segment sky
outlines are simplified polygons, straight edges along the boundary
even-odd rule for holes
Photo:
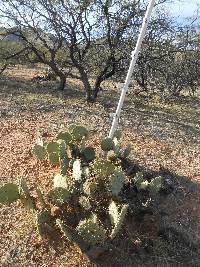
[[[169,9],[170,13],[172,13],[172,15],[181,18],[189,17],[193,15],[194,15],[194,13],[197,8],[197,4],[199,4],[199,9],[200,7],[200,0],[185,0],[177,1],[179,0],[175,1],[173,2],[175,3],[167,4],[166,3],[166,8]]]
[[[199,8],[199,12],[198,15],[199,19],[197,20],[200,20],[200,0],[173,0],[173,3],[168,3],[163,5],[169,10],[169,12],[173,15],[171,16],[177,17],[177,21],[182,22],[183,22],[185,18],[193,16],[195,12],[196,9],[197,11],[197,4]],[[0,22],[0,27],[3,26]]]

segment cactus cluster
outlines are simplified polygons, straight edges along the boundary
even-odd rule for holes
[[[68,130],[60,132],[55,139],[48,142],[38,139],[32,150],[33,156],[39,160],[47,160],[52,164],[60,165],[60,172],[54,175],[52,182],[53,188],[44,195],[38,187],[35,189],[37,193],[37,197],[32,197],[27,185],[23,179],[19,178],[18,184],[10,183],[3,185],[0,189],[0,203],[8,205],[17,200],[21,201],[23,206],[33,211],[35,217],[37,230],[40,235],[45,234],[50,231],[59,229],[70,241],[73,241],[74,236],[78,235],[85,241],[92,245],[102,243],[107,240],[115,238],[120,230],[125,218],[128,209],[128,205],[123,203],[121,193],[126,179],[126,175],[122,168],[122,160],[130,154],[130,145],[124,151],[120,145],[121,132],[117,131],[113,139],[109,138],[102,139],[101,148],[105,153],[101,153],[97,156],[93,147],[87,146],[87,140],[89,133],[87,129],[81,125],[71,125]],[[142,173],[138,173],[135,178],[135,185],[138,191],[144,190],[148,187],[151,192],[158,192],[162,181],[160,177],[157,177],[153,180],[149,182],[144,179]],[[52,212],[52,206],[62,212]],[[69,219],[70,216],[76,216],[73,218]],[[37,205],[39,200],[41,205]]]

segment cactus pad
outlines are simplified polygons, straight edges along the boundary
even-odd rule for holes
[[[59,164],[60,160],[59,155],[58,153],[51,153],[47,156],[49,156],[49,162],[54,165],[55,165]]]
[[[101,145],[101,149],[104,151],[108,151],[113,150],[115,146],[113,140],[110,138],[106,138],[102,140]]]
[[[88,137],[88,130],[84,127],[80,125],[72,125],[70,128],[71,133],[74,140],[77,141],[82,141],[80,140],[84,139]]]
[[[118,208],[115,202],[113,201],[112,201],[109,206],[109,214],[112,226],[113,225],[115,225],[117,223],[118,219]]]
[[[79,203],[83,209],[88,210],[92,209],[91,208],[91,206],[89,198],[85,196],[81,196],[79,199]]]
[[[45,209],[45,210],[36,213],[36,224],[37,230],[40,236],[44,235],[51,227],[51,225],[50,227],[51,216],[48,210]]]
[[[28,187],[25,181],[21,178],[19,178],[19,183],[18,187],[20,199],[23,205],[26,209],[35,209],[35,204],[33,199],[30,194]]]
[[[35,144],[32,150],[32,152],[33,156],[37,159],[42,160],[45,158],[46,152],[45,148],[43,146],[36,144]]]
[[[49,201],[54,204],[59,205],[61,205],[67,202],[70,197],[71,194],[69,190],[64,188],[56,188],[54,189],[49,191],[48,196]]]
[[[67,177],[64,176],[60,174],[56,174],[53,181],[54,183],[54,188],[61,188],[68,189]]]
[[[115,137],[113,138],[114,148],[114,152],[118,155],[119,155],[120,149],[120,144],[119,140]]]
[[[141,186],[144,181],[144,176],[142,172],[137,172],[134,178],[134,182],[136,187],[139,192],[142,187]]]
[[[111,191],[114,196],[117,196],[121,190],[123,186],[125,175],[123,171],[119,169],[116,169],[114,173],[111,177]]]
[[[149,184],[149,189],[152,194],[155,194],[159,192],[162,186],[163,177],[162,176],[158,176],[154,178],[153,178]]]
[[[51,141],[53,142],[48,143],[46,147],[47,151],[49,154],[52,153],[58,153],[59,151],[59,144],[57,142]]]
[[[94,214],[91,218],[80,221],[76,229],[82,238],[89,243],[93,245],[104,242],[106,239],[106,232],[104,228],[97,222],[97,218]]]
[[[98,175],[103,177],[107,177],[114,173],[115,167],[115,165],[109,161],[105,159],[99,159],[94,162],[94,170]]]
[[[68,132],[60,132],[57,137],[57,140],[61,139],[59,140],[64,140],[66,144],[69,144],[71,142],[72,138],[71,134]]]
[[[19,195],[18,186],[16,184],[10,183],[8,183],[6,184],[1,187],[0,188],[0,203],[7,205],[9,205],[18,199],[19,199]]]
[[[110,238],[113,239],[115,238],[121,228],[122,225],[126,214],[127,213],[128,205],[126,205],[124,204],[121,209],[121,212],[119,212],[117,206],[112,201],[109,207],[109,213],[111,221],[111,222],[114,226],[111,233]]]
[[[95,159],[95,152],[94,148],[90,147],[85,147],[81,152],[81,153],[86,161],[91,161]]]
[[[65,175],[69,166],[69,161],[68,156],[66,150],[66,145],[65,141],[64,141],[60,139],[58,142],[59,142],[59,150],[60,166],[61,174],[64,175]]]
[[[82,172],[81,161],[78,159],[74,161],[73,166],[73,173],[72,175],[75,180],[80,181],[82,176]]]

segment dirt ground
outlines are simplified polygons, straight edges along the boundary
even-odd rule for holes
[[[36,233],[32,216],[17,203],[7,207],[0,205],[0,258],[1,266],[27,267],[32,266],[100,266],[104,267],[155,266],[199,266],[200,262],[199,254],[200,240],[200,98],[196,97],[192,98],[183,97],[172,104],[161,104],[154,99],[149,100],[146,96],[136,97],[131,90],[127,96],[120,124],[123,131],[123,143],[132,145],[131,157],[134,162],[150,170],[157,171],[161,168],[169,170],[175,176],[174,191],[162,203],[162,208],[168,213],[163,222],[168,230],[165,235],[159,236],[157,226],[158,222],[156,217],[147,217],[143,223],[137,223],[129,217],[118,238],[115,242],[119,249],[114,250],[94,261],[83,255],[76,246],[64,240],[41,240]],[[94,145],[98,145],[100,137],[108,133],[120,92],[106,84],[96,103],[87,105],[84,101],[84,93],[79,82],[69,79],[63,93],[57,92],[55,83],[48,82],[38,83],[31,82],[32,77],[44,72],[40,69],[29,69],[20,67],[9,70],[4,77],[0,77],[0,184],[10,181],[16,181],[18,176],[24,177],[31,189],[37,183],[43,191],[52,185],[52,176],[57,170],[45,162],[39,163],[32,157],[31,149],[37,137],[41,135],[48,136],[49,139],[72,122],[81,122],[91,130],[91,141]],[[140,246],[140,239],[147,242]]]

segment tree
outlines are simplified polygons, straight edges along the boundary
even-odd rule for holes
[[[140,25],[145,8],[144,1],[140,1],[98,0],[94,1],[72,0],[67,1],[63,0],[37,0],[33,1],[27,0],[2,0],[0,11],[0,15],[2,19],[6,19],[12,26],[7,30],[7,34],[15,34],[21,40],[22,44],[32,51],[39,61],[49,66],[56,74],[60,79],[60,89],[64,88],[67,76],[79,78],[83,83],[87,100],[91,100],[96,98],[100,89],[102,82],[107,79],[120,70],[119,64],[123,57],[124,42],[132,31],[132,28]],[[58,54],[62,51],[63,56],[62,65],[58,65]],[[75,75],[74,69],[78,71],[78,75]]]
[[[137,1],[133,0],[129,1],[109,0],[33,0],[2,0],[0,11],[0,17],[10,25],[7,29],[6,34],[13,34],[17,36],[24,48],[28,49],[27,57],[30,61],[34,59],[47,65],[51,68],[60,79],[59,89],[63,90],[66,82],[66,77],[71,77],[79,79],[83,82],[87,100],[90,101],[96,99],[103,81],[117,75],[121,75],[126,70],[130,60],[130,54],[134,47],[138,33],[146,7],[147,1]],[[143,50],[138,63],[138,71],[136,77],[139,84],[145,87],[148,79],[156,73],[157,63],[159,59],[163,58],[163,43],[165,47],[170,43],[165,37],[161,37],[162,34],[166,34],[169,28],[165,29],[166,25],[162,17],[163,13],[155,17],[149,29],[149,33],[145,43],[147,48]],[[158,50],[156,57],[151,54]],[[151,70],[149,72],[149,65],[154,66]],[[163,0],[157,3],[167,2]]]

